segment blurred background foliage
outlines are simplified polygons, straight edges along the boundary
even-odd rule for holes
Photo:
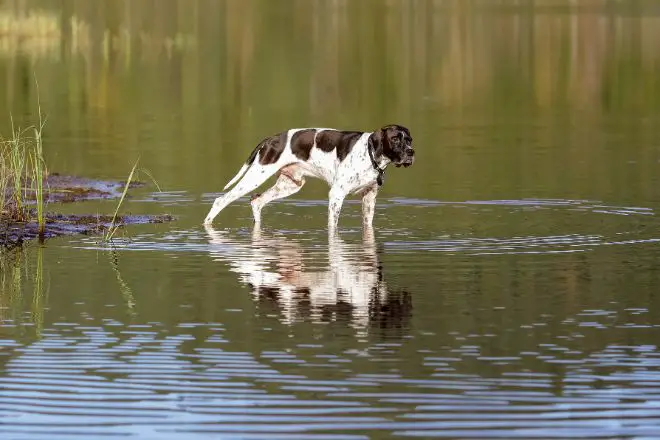
[[[0,4],[0,103],[25,125],[33,121],[36,105],[35,76],[39,79],[41,103],[50,117],[46,130],[46,154],[55,170],[103,176],[125,174],[138,153],[148,157],[147,165],[167,184],[180,184],[192,190],[217,191],[262,136],[293,126],[320,125],[368,130],[393,121],[410,126],[425,156],[418,172],[443,175],[438,184],[466,190],[457,196],[471,196],[474,188],[503,187],[505,193],[517,188],[548,189],[549,181],[557,181],[548,193],[592,191],[575,181],[562,190],[566,175],[608,186],[621,160],[657,164],[657,149],[647,147],[657,140],[660,104],[660,3],[641,0],[279,0],[97,0],[10,0]],[[640,165],[631,172],[647,176],[646,197],[655,197],[655,170]],[[212,174],[209,164],[223,164],[210,181],[202,176]],[[9,117],[0,118],[0,133],[7,134]],[[532,179],[545,176],[537,188]]]

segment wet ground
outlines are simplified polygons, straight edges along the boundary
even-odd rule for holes
[[[95,235],[100,236],[112,227],[122,228],[127,225],[150,223],[160,223],[173,220],[172,215],[133,215],[125,214],[114,217],[113,213],[105,214],[62,214],[55,211],[59,204],[67,203],[114,199],[120,201],[126,182],[98,180],[73,176],[63,176],[56,173],[48,176],[44,182],[45,222],[44,231],[41,235],[35,208],[29,210],[29,215],[34,221],[22,222],[0,217],[0,247],[11,248],[21,245],[27,241],[38,239],[42,240],[64,235],[79,234]],[[34,192],[29,190],[25,193],[27,206],[34,205]],[[128,188],[144,187],[145,183],[137,181],[131,181]]]

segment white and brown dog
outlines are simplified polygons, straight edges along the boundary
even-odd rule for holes
[[[296,128],[268,137],[258,144],[237,174],[229,182],[224,189],[236,184],[231,190],[216,199],[204,221],[205,226],[211,224],[220,211],[232,202],[257,188],[273,175],[279,173],[276,183],[264,193],[254,196],[251,202],[255,223],[259,224],[261,220],[261,210],[269,202],[289,196],[299,191],[304,184],[306,176],[322,179],[329,184],[328,232],[335,232],[343,201],[349,194],[356,194],[362,198],[363,225],[372,225],[378,188],[382,184],[384,171],[390,163],[406,167],[413,164],[415,155],[412,145],[412,138],[408,129],[399,125],[388,125],[375,132],[345,131],[327,128]]]

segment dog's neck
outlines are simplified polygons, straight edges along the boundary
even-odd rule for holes
[[[371,164],[373,168],[377,173],[377,180],[378,186],[382,186],[384,179],[384,173],[391,160],[386,157],[382,152],[375,148],[374,144],[368,141],[367,149]]]
[[[383,154],[381,153],[380,153],[376,156],[374,156],[377,167],[382,169],[386,169],[389,164],[393,162]]]

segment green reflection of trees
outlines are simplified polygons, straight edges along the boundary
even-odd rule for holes
[[[454,188],[472,174],[485,176],[467,183],[482,188],[495,179],[513,188],[530,185],[529,170],[557,186],[556,161],[569,164],[568,177],[576,182],[602,158],[602,148],[611,133],[624,131],[632,136],[624,151],[637,150],[638,161],[654,160],[648,150],[641,150],[654,135],[654,116],[660,109],[660,23],[651,1],[615,2],[604,0],[559,1],[433,0],[394,2],[383,0],[258,0],[224,1],[207,0],[111,1],[66,0],[56,3],[44,0],[24,0],[7,3],[0,12],[0,23],[21,23],[19,32],[6,25],[0,34],[0,98],[19,115],[33,112],[33,70],[42,85],[42,100],[52,128],[47,136],[68,141],[58,146],[55,166],[83,174],[91,168],[107,174],[119,172],[113,167],[140,152],[151,153],[151,168],[195,176],[203,163],[239,163],[263,135],[294,125],[333,125],[367,129],[394,120],[411,125],[427,159],[451,164],[442,183]],[[581,193],[608,186],[614,192],[627,176],[605,177],[600,173],[581,183]],[[465,148],[496,148],[502,151],[487,174],[483,172],[486,165]],[[562,154],[540,161],[528,152],[540,144]],[[94,159],[88,153],[90,138],[97,141]],[[650,180],[652,170],[642,167],[638,174]],[[180,154],[182,149],[191,146],[197,154]],[[614,155],[606,160],[612,164],[625,159]],[[83,134],[84,139],[71,139],[72,134]]]
[[[128,91],[108,77],[97,83],[100,73],[120,74],[136,63],[159,64],[167,58],[178,75],[172,79],[173,93],[195,86],[199,100],[206,97],[198,91],[219,86],[235,113],[237,104],[243,113],[268,91],[279,109],[294,109],[305,101],[314,112],[357,106],[390,106],[393,101],[409,109],[415,99],[424,96],[445,106],[483,107],[484,102],[504,100],[548,108],[562,102],[605,110],[633,106],[658,106],[658,99],[650,99],[649,92],[657,92],[660,33],[652,2],[613,2],[605,0],[561,1],[505,1],[420,0],[411,2],[366,1],[248,0],[237,2],[174,0],[132,2],[67,0],[60,2],[25,0],[10,2],[0,10],[0,56],[7,60],[24,54],[33,59],[83,59],[82,71],[66,71],[69,76],[86,83],[88,99],[104,102],[120,91],[126,99]],[[60,72],[44,61],[34,66],[41,77],[53,80],[45,89],[59,97],[68,88]],[[199,81],[195,71],[202,65],[217,85]],[[16,73],[15,61],[4,71]]]

